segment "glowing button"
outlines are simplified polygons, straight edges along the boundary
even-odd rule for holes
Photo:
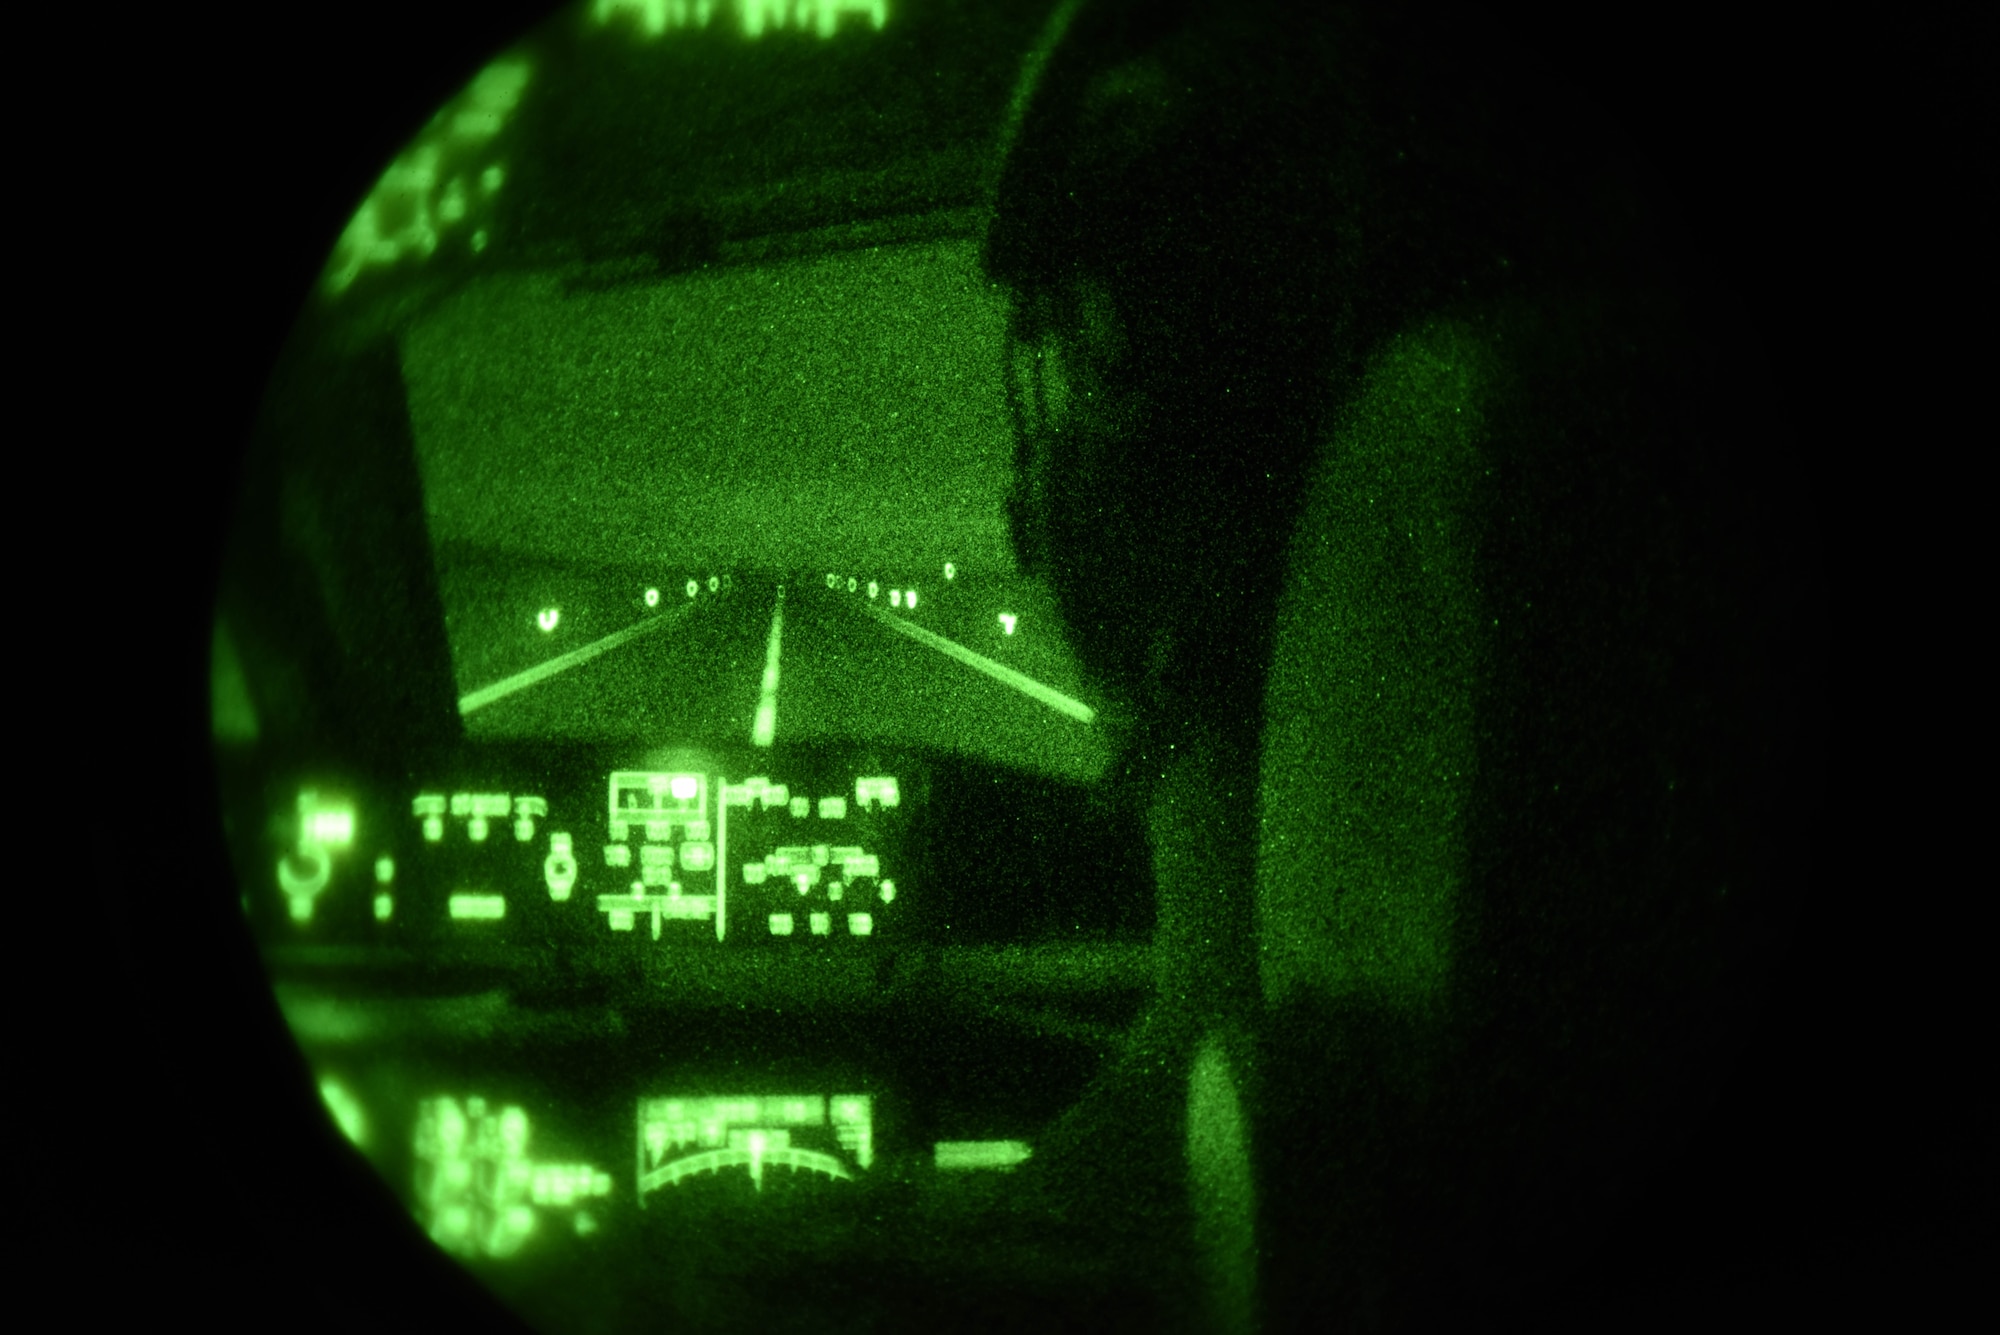
[[[719,591],[720,581],[719,577],[715,575],[711,575],[707,582],[708,588],[711,593],[715,593]]]
[[[866,936],[872,934],[872,915],[865,913],[851,913],[846,916],[850,934],[857,936]]]
[[[537,617],[537,624],[544,633],[552,632],[557,627],[560,617],[559,609],[554,607],[541,609]]]
[[[685,801],[694,798],[699,790],[698,776],[681,774],[672,776],[669,789],[676,800]]]
[[[448,902],[450,917],[455,920],[495,921],[505,918],[505,899],[498,895],[485,895],[460,893],[451,895]]]
[[[830,914],[817,912],[809,915],[810,928],[813,935],[830,935]]]
[[[892,589],[890,592],[890,602],[892,607],[900,607],[902,602],[902,591],[898,589]]]
[[[914,610],[917,605],[918,597],[916,590],[913,588],[905,591],[904,598],[905,608]]]
[[[954,562],[946,562],[943,569],[944,578],[948,581],[955,579],[956,571]]]
[[[692,598],[696,597],[699,587],[698,582],[694,579],[690,578],[685,585],[685,592],[687,597]]]
[[[550,851],[544,862],[545,882],[553,899],[560,901],[568,898],[577,879],[578,868],[571,836],[566,832],[552,832],[550,836]]]
[[[1010,636],[1015,633],[1017,618],[1014,614],[1003,612],[998,614],[998,619],[1003,629],[1003,633]]]
[[[792,934],[794,927],[793,916],[788,913],[772,913],[768,918],[769,932],[773,935],[788,936]]]
[[[339,808],[324,808],[311,811],[306,820],[306,838],[314,843],[335,846],[344,846],[352,841],[354,830],[354,814],[351,809]]]
[[[649,588],[645,590],[644,597],[645,605],[649,607],[656,607],[660,600],[660,591],[656,588]]]

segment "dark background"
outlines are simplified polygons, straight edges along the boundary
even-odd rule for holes
[[[148,9],[131,30],[134,74],[114,139],[140,151],[103,155],[138,191],[126,200],[129,268],[112,274],[124,346],[158,350],[145,363],[147,448],[128,445],[133,493],[173,504],[135,508],[137,532],[154,536],[158,658],[176,665],[142,708],[165,720],[163,801],[129,833],[164,870],[120,886],[128,1064],[109,1065],[82,1126],[93,1162],[131,1133],[138,1102],[162,1167],[121,1251],[136,1258],[116,1280],[77,1289],[77,1325],[108,1315],[199,1319],[212,1328],[504,1327],[504,1317],[468,1278],[420,1264],[426,1251],[384,1186],[329,1132],[220,881],[226,871],[205,775],[207,604],[235,459],[284,333],[351,210],[398,146],[545,6],[360,2],[306,12]],[[1881,550],[1912,471],[1926,476],[1909,498],[1945,510],[1951,459],[1969,443],[1950,419],[1976,350],[1949,315],[1962,300],[1976,158],[1966,147],[1977,52],[1970,24],[1941,10],[1855,27],[1773,6],[1605,7],[1585,18],[1566,6],[1508,4],[1520,40],[1556,52],[1595,102],[1628,126],[1684,209],[1688,231],[1759,330],[1798,427],[1798,484],[1821,512],[1836,621],[1858,661],[1917,624]],[[1849,669],[1838,675],[1829,810],[1796,849],[1819,885],[1716,1109],[1577,1262],[1574,1281],[1493,1325],[1582,1330],[1769,1325],[1825,1315],[1906,1318],[1939,1301],[1971,1253],[1955,1222],[1979,1191],[1959,1137],[1973,1125],[1972,1052],[1941,1041],[1963,985],[1939,939],[1971,930],[1946,918],[1969,885],[1932,864],[1952,802],[1911,823],[1902,802],[1926,771],[1882,758],[1897,734],[1947,722],[1948,708],[1909,694],[1950,694],[1950,676],[1877,678]],[[1909,722],[1884,726],[1883,696],[1903,696]],[[1953,562],[1942,530],[1925,560]]]

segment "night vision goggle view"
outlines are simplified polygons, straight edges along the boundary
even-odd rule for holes
[[[536,1329],[1272,1329],[1418,1325],[1485,1302],[1467,1238],[1545,1236],[1522,1222],[1693,1098],[1771,900],[1750,808],[1781,781],[1761,741],[1768,576],[1707,466],[1770,424],[1754,374],[1685,375],[1709,346],[1654,250],[1643,189],[1613,130],[1476,69],[1477,32],[1428,27],[1397,7],[1053,0],[592,0],[560,11],[483,64],[390,161],[338,237],[277,365],[245,464],[213,622],[213,735],[222,814],[243,915],[328,1118],[411,1223],[421,1252]]]

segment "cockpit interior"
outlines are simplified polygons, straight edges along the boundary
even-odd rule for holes
[[[1702,321],[1651,303],[1653,272],[1604,235],[1614,150],[1506,158],[1495,125],[1546,127],[1547,107],[1508,120],[1457,87],[1467,55],[1376,8],[1019,0],[581,0],[479,63],[359,199],[301,307],[255,420],[216,585],[210,672],[215,797],[242,919],[326,1121],[424,1253],[532,1330],[1249,1330],[1423,1324],[1428,1257],[1476,1253],[1525,1200],[1569,1152],[1616,1161],[1683,1095],[1678,1054],[1703,1047],[1736,941],[1769,935],[1755,800],[1780,780],[1727,760],[1769,683],[1747,607],[1780,598],[1713,470],[1739,440],[1708,409],[1725,394],[1763,431],[1761,389],[1661,372]]]

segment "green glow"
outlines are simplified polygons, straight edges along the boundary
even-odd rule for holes
[[[812,845],[779,847],[760,860],[744,863],[739,870],[744,884],[756,886],[774,882],[791,884],[800,896],[807,896],[824,881],[829,868],[838,868],[842,880],[827,881],[829,899],[837,900],[843,897],[847,885],[859,879],[880,879],[880,855],[866,852],[861,846]]]
[[[678,620],[685,612],[685,606],[670,613],[645,618],[633,626],[606,636],[599,640],[461,697],[459,707],[461,716],[539,683],[622,645],[643,633],[660,629]]]
[[[842,796],[829,796],[818,799],[818,814],[820,819],[844,819],[847,814],[847,799]]]
[[[1061,0],[1045,22],[1035,44],[1024,57],[1001,127],[992,161],[996,166],[996,171],[989,181],[989,193],[997,188],[997,166],[1007,160],[1024,119],[1027,108],[1040,84],[1049,57],[1065,35],[1081,4],[1081,0]]]
[[[1030,677],[930,631],[878,608],[864,609],[893,629],[979,671],[1060,713],[1086,724],[1093,723],[1097,714],[1091,707]],[[1004,613],[1003,624],[1008,624]]]
[[[566,832],[552,832],[550,836],[550,850],[544,862],[545,883],[553,900],[560,902],[568,899],[577,880],[578,868],[570,834]]]
[[[718,874],[714,894],[689,893],[674,874],[676,866],[690,875],[717,872],[717,844],[709,840],[713,828],[722,839],[721,813],[712,828],[707,800],[710,779],[704,774],[666,771],[615,771],[608,779],[608,826],[613,843],[604,846],[605,863],[612,868],[629,868],[633,862],[632,849],[624,842],[637,826],[647,841],[639,846],[640,876],[623,892],[597,895],[596,906],[612,931],[634,931],[642,915],[649,920],[653,939],[661,939],[665,922],[715,920],[718,941],[725,935],[725,885]],[[553,846],[547,868],[552,896],[566,899],[575,880],[574,853],[565,834],[560,862]],[[683,837],[678,846],[672,842],[677,832]]]
[[[512,268],[469,279],[408,326],[400,345],[428,530],[436,549],[457,544],[652,571],[668,552],[684,563],[676,589],[701,569],[813,570],[851,575],[939,567],[947,556],[1004,576],[1015,569],[1005,510],[1015,448],[999,365],[1008,318],[1006,301],[980,273],[977,241],[955,238],[832,253],[773,265],[726,265],[603,290],[570,290],[559,273]]]
[[[918,595],[916,589],[913,588],[905,591],[905,607],[910,610],[914,610],[917,605]]]
[[[385,853],[380,857],[376,857],[376,885],[380,885],[374,903],[377,923],[386,923],[396,912],[396,899],[388,888],[396,879],[396,859]]]
[[[350,221],[337,244],[323,280],[328,296],[341,295],[367,268],[391,265],[407,257],[425,258],[437,250],[444,231],[463,223],[474,212],[465,188],[465,173],[472,169],[471,159],[498,135],[517,106],[530,77],[530,66],[520,58],[506,58],[489,65],[444,109],[388,168]],[[489,196],[502,178],[497,165],[488,165],[480,175]]]
[[[451,794],[449,808],[450,816],[467,819],[467,836],[473,842],[483,842],[489,837],[491,820],[506,820],[513,805],[511,795],[504,793],[480,793],[463,792]]]
[[[722,791],[722,805],[767,810],[777,807],[788,807],[790,798],[788,785],[771,783],[766,776],[753,776],[736,785],[725,785]]]
[[[746,1169],[755,1188],[761,1192],[765,1167],[778,1166],[852,1180],[855,1168],[866,1171],[873,1162],[872,1097],[868,1095],[789,1095],[769,1096],[641,1099],[638,1110],[638,1187],[641,1194],[676,1185],[694,1176],[739,1167]],[[812,1138],[818,1138],[823,1148],[810,1148]],[[839,1152],[851,1155],[852,1169]]]
[[[645,604],[648,608],[657,607],[660,600],[660,591],[656,588],[647,588],[643,596]]]
[[[947,582],[955,580],[956,570],[955,563],[947,561],[944,565],[943,570],[943,576]]]
[[[213,737],[219,743],[247,744],[255,742],[260,734],[259,722],[234,640],[222,620],[218,617],[213,630],[211,653],[211,716]]]
[[[608,817],[612,840],[626,840],[631,825],[642,825],[649,840],[667,841],[675,828],[708,825],[707,775],[660,771],[614,771],[608,778]]]
[[[414,1136],[417,1214],[439,1246],[458,1255],[504,1257],[515,1255],[535,1231],[540,1212],[569,1209],[612,1193],[611,1176],[587,1164],[538,1162],[527,1157],[531,1128],[525,1111],[514,1105],[493,1112],[483,1098],[454,1099],[447,1097],[421,1101]]]
[[[759,747],[769,747],[774,743],[776,722],[776,698],[779,685],[784,601],[784,587],[779,585],[767,642],[767,650],[759,701],[753,723],[752,742]]]
[[[607,25],[617,18],[628,18],[645,37],[657,37],[669,29],[706,28],[722,0],[594,0],[591,16],[600,25]]]
[[[866,811],[872,803],[878,803],[882,809],[894,809],[900,805],[900,789],[896,776],[858,776],[855,785],[855,801],[858,808]]]
[[[541,610],[537,616],[537,624],[544,633],[554,632],[560,620],[560,610],[552,607]]]
[[[289,915],[294,922],[303,925],[311,922],[317,897],[328,887],[333,875],[333,853],[351,846],[355,835],[355,813],[351,804],[334,800],[322,800],[315,789],[301,789],[297,799],[299,834],[295,850],[280,858],[276,866],[277,889],[287,898]]]
[[[345,1137],[357,1147],[365,1147],[367,1135],[366,1117],[359,1103],[340,1081],[330,1077],[323,1077],[319,1083],[319,1092],[325,1105]]]
[[[1015,633],[1018,618],[1013,614],[1006,612],[997,613],[997,618],[1002,628],[1004,635],[1011,636]]]
[[[449,912],[452,919],[458,921],[496,921],[504,918],[507,905],[503,896],[492,894],[455,893],[449,897]]]
[[[444,823],[445,797],[443,793],[419,793],[410,804],[410,815],[421,818],[424,824],[424,840],[434,844],[444,838]]]
[[[1328,453],[1310,488],[1279,613],[1275,661],[1266,696],[1266,741],[1260,781],[1260,848],[1256,883],[1263,989],[1273,1004],[1302,989],[1333,995],[1359,993],[1414,1006],[1435,995],[1447,977],[1450,922],[1463,870],[1461,814],[1475,760],[1471,694],[1478,652],[1470,526],[1465,510],[1481,465],[1478,443],[1487,358],[1471,331],[1441,324],[1395,340],[1370,369],[1357,405],[1332,433]]]
[[[1222,1043],[1210,1036],[1198,1048],[1189,1079],[1187,1113],[1187,1151],[1191,1201],[1202,1258],[1209,1273],[1209,1291],[1220,1331],[1247,1332],[1253,1328],[1256,1263],[1254,1176],[1250,1160],[1246,1119]]]
[[[664,893],[646,893],[646,880],[633,882],[629,893],[600,895],[597,899],[598,910],[607,914],[608,924],[613,931],[630,931],[635,929],[639,915],[649,916],[653,940],[660,939],[664,923],[670,921],[710,921],[716,914],[717,896],[683,894],[680,882],[668,882]]]
[[[1009,1170],[1032,1157],[1030,1146],[1025,1142],[1017,1140],[989,1140],[985,1141],[942,1141],[934,1143],[934,1167],[941,1171],[958,1171],[978,1169]]]
[[[344,848],[352,842],[354,834],[354,814],[351,808],[337,808],[316,810],[309,817],[306,836],[314,842],[333,848]]]
[[[722,10],[735,8],[741,33],[754,40],[770,31],[813,31],[822,39],[830,39],[849,15],[866,21],[878,32],[888,20],[888,0],[638,0],[594,0],[591,16],[601,27],[623,17],[645,38],[656,38],[669,31],[708,28]]]

